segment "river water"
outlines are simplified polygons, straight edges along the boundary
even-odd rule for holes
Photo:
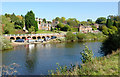
[[[95,56],[99,57],[104,55],[100,53],[99,54],[100,48],[102,44],[101,42],[85,42],[79,43],[81,42],[76,42],[74,43],[61,43],[45,44],[35,44],[23,45],[15,47],[13,50],[6,51],[2,52],[2,64],[7,65],[9,65],[13,63],[16,63],[21,66],[17,68],[17,72],[18,71],[20,75],[48,75],[48,70],[55,70],[57,66],[56,63],[59,63],[61,65],[65,65],[70,66],[70,64],[78,64],[82,63],[80,59],[81,57],[80,52],[82,52],[84,48],[84,44],[88,44],[86,45],[93,51],[94,55],[95,58]]]

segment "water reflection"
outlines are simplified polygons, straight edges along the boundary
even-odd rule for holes
[[[44,44],[36,44],[22,45],[17,47],[16,46],[14,50],[10,50],[9,52],[5,51],[2,53],[3,57],[2,55],[3,60],[3,64],[8,65],[14,63],[19,64],[20,66],[20,70],[18,67],[18,71],[19,71],[21,75],[38,75],[42,74],[46,75],[48,74],[48,70],[55,70],[57,66],[56,63],[59,63],[61,65],[65,65],[70,66],[71,62],[73,64],[79,63],[81,62],[80,57],[81,57],[80,52],[82,52],[84,48],[84,44],[86,43],[81,43],[75,42],[77,43],[60,43]],[[98,57],[98,56],[102,56],[100,55],[102,54],[98,53],[98,51],[100,49],[101,43],[101,42],[89,42],[88,45],[89,48],[92,48],[94,55]]]
[[[35,64],[37,59],[36,56],[36,52],[37,48],[35,44],[30,44],[25,46],[26,48],[26,64],[25,65],[29,71],[29,72],[33,72],[34,70]]]

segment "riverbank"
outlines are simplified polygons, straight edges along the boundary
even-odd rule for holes
[[[66,35],[66,41],[83,41],[81,42],[86,41],[90,41],[97,40],[95,41],[99,40],[97,41],[101,40],[105,40],[107,37],[107,36],[100,32],[98,33],[85,33],[87,34],[83,33],[79,33],[81,32],[74,34],[72,32],[68,32]]]
[[[54,39],[48,40],[49,41],[40,42],[36,42],[32,43],[33,44],[37,44],[42,43],[42,44],[51,43],[57,43],[68,42],[72,42],[70,41],[74,42],[78,42],[76,41],[81,42],[94,41],[102,41],[106,39],[108,37],[101,33],[94,34],[92,33],[82,34],[84,33],[79,33],[75,34],[68,32],[66,35],[66,37],[62,37]],[[28,44],[32,44],[30,43],[26,42],[22,43],[18,42],[12,42],[10,43],[9,41],[10,44],[6,46],[3,46],[7,48],[2,48],[2,50],[10,49],[14,47],[15,46],[24,45]]]
[[[58,43],[67,42],[71,42],[71,41],[65,39],[67,38],[63,37],[61,38],[51,39],[51,40],[40,42],[35,42],[31,43],[25,42],[14,42],[10,43],[13,47],[16,46],[30,44],[40,44],[53,43]],[[97,39],[92,38],[80,40],[76,40],[72,42],[86,42],[97,41],[102,41],[106,38],[104,37],[102,38],[95,38]]]
[[[10,41],[6,39],[2,36],[0,36],[0,51],[4,50],[8,50],[13,48],[13,47],[10,43]]]
[[[81,67],[77,65],[75,66],[70,67],[72,68],[68,68],[67,66],[63,67],[59,65],[58,66],[59,68],[55,71],[53,72],[52,70],[50,74],[53,75],[118,75],[119,73],[120,66],[119,68],[118,63],[118,62],[120,50],[116,51],[118,52],[113,52],[112,54],[102,57],[98,57],[97,59],[96,57],[90,62],[86,62],[88,63],[81,64]]]

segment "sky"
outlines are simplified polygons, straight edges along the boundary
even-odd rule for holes
[[[32,10],[35,14],[35,17],[41,18],[45,18],[50,21],[56,17],[74,18],[78,19],[80,21],[86,21],[88,19],[92,19],[94,21],[99,17],[107,17],[109,15],[118,15],[118,2],[2,2],[2,14],[4,15],[6,13],[10,14],[15,13],[17,15],[22,15],[20,14],[25,15],[28,11]]]

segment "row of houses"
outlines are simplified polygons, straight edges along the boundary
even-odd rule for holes
[[[100,31],[98,30],[94,30],[93,30],[91,26],[87,26],[80,24],[79,27],[79,32],[86,33],[91,32],[92,33],[96,33]],[[99,25],[98,24],[94,24],[94,26],[98,29],[99,27]]]
[[[53,20],[52,22],[48,21],[45,22],[47,23],[43,22],[43,19],[39,18],[34,19],[38,22],[38,29],[41,30],[51,30],[51,27],[54,27],[55,28],[58,23],[59,25],[59,21],[57,21]],[[86,26],[82,24],[78,24],[80,25],[74,28],[78,28],[79,32],[85,33],[92,32],[98,32],[98,30],[94,31],[93,30],[91,26]],[[97,27],[95,28],[99,28],[99,25],[97,24],[91,24]],[[67,24],[66,20],[63,24]]]

